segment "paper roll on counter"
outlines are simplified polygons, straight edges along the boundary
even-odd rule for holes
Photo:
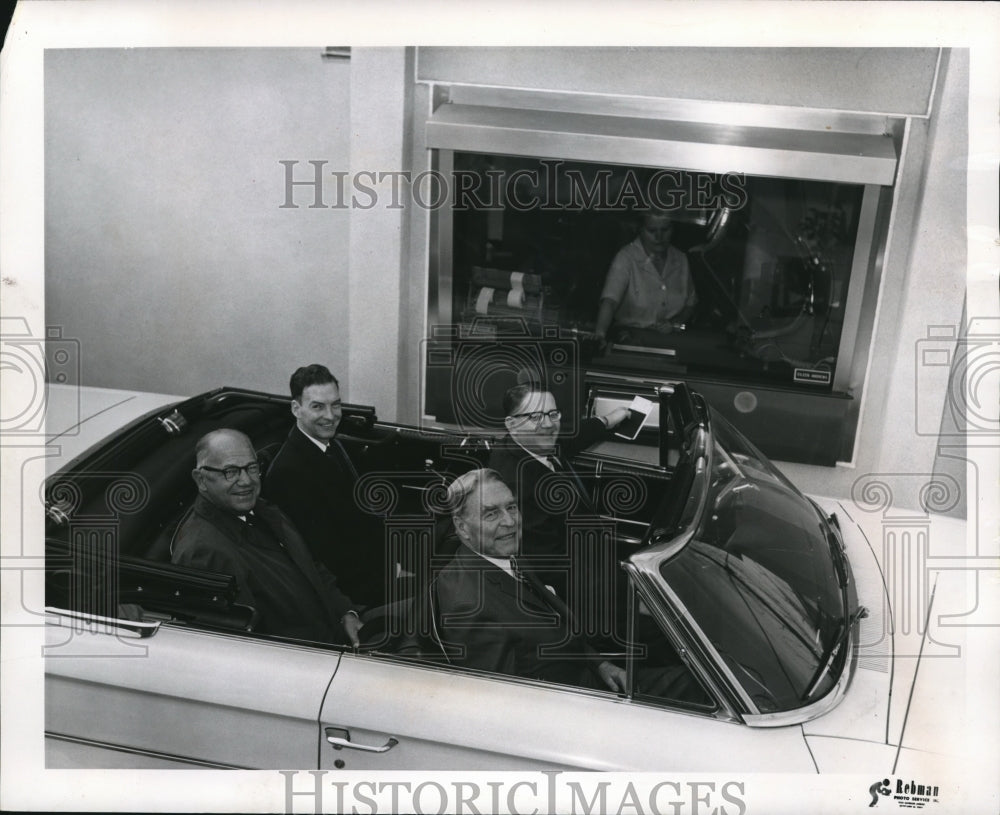
[[[493,299],[495,293],[495,289],[488,287],[483,287],[478,293],[476,300],[475,310],[477,314],[486,315],[489,313],[489,307]]]
[[[521,289],[527,294],[537,294],[541,292],[542,288],[541,276],[536,274],[516,272],[474,266],[471,271],[473,284],[477,286],[487,286],[492,288],[510,290]]]

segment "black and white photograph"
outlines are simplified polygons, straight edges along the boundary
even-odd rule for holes
[[[745,815],[870,812],[986,813],[1000,811],[1000,455],[1000,9],[989,3],[776,2],[488,4],[31,0],[16,5],[0,57],[0,590],[0,810]]]

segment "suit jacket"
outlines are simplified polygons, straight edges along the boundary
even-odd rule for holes
[[[568,512],[552,512],[540,506],[538,498],[540,481],[547,476],[551,477],[552,471],[536,459],[507,434],[491,451],[489,466],[500,474],[515,495],[522,519],[522,552],[530,558],[536,556],[567,556],[565,525]],[[560,437],[557,449],[560,457],[567,467],[572,456],[602,439],[607,432],[603,421],[595,417],[584,421],[575,437]],[[591,507],[580,498],[576,511],[580,513],[593,512]],[[573,478],[568,473],[565,478]]]
[[[172,548],[172,563],[234,575],[238,588],[237,601],[254,607],[260,615],[257,631],[326,642],[347,642],[340,619],[354,608],[353,601],[339,590],[336,578],[321,564],[317,564],[292,523],[277,507],[260,498],[252,513],[255,527],[220,509],[199,495],[190,514],[179,528]]]
[[[384,602],[387,578],[384,528],[379,518],[367,513],[358,506],[353,494],[357,475],[344,449],[336,439],[332,440],[330,453],[325,453],[295,425],[270,466],[263,484],[264,494],[289,516],[301,533],[315,558],[326,565],[340,580],[358,602],[368,605],[378,605]]]
[[[454,650],[448,646],[460,646],[462,653],[452,660],[459,665],[487,671],[569,684],[580,684],[595,687],[599,685],[592,671],[600,661],[587,645],[570,637],[566,619],[534,591],[465,546],[460,544],[453,559],[438,575],[434,583],[440,635],[447,651]]]

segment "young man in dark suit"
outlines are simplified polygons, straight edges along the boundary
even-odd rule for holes
[[[297,369],[290,378],[291,408],[296,424],[271,464],[265,479],[265,494],[288,514],[299,529],[316,558],[352,587],[352,595],[358,602],[368,606],[384,604],[389,576],[386,567],[384,529],[380,519],[364,511],[353,497],[357,473],[346,451],[336,437],[342,414],[342,403],[338,381],[326,367],[314,364]]]
[[[258,496],[261,488],[259,462],[249,439],[237,430],[221,429],[202,436],[196,447],[196,468],[191,472],[199,491],[193,510],[179,528],[170,554],[173,563],[229,574],[237,578],[237,601],[255,608],[259,616],[256,631],[322,642],[358,644],[359,618],[352,600],[339,589],[335,576],[322,565],[316,563],[292,522],[276,507]]]

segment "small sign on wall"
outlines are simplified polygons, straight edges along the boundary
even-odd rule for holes
[[[831,381],[831,372],[827,370],[813,369],[795,368],[793,374],[793,380],[801,383],[828,385]]]

